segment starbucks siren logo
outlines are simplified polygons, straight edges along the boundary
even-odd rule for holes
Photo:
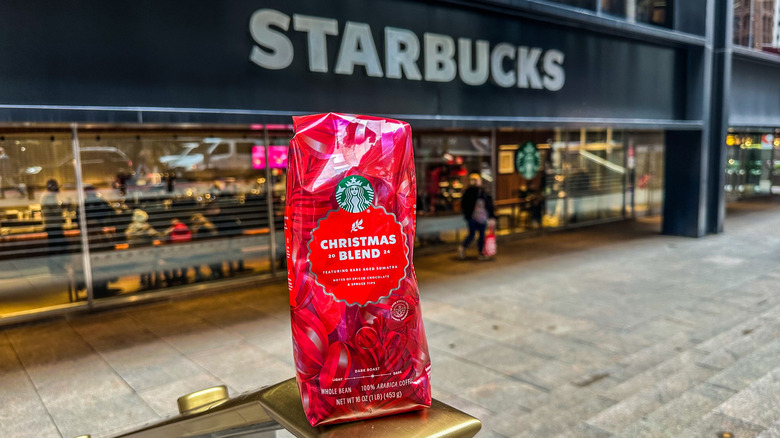
[[[523,146],[518,149],[515,158],[515,163],[517,171],[526,179],[531,179],[539,172],[541,165],[541,155],[536,145],[531,142],[526,142]]]
[[[338,204],[343,210],[353,213],[359,213],[367,209],[372,203],[374,199],[374,191],[370,183],[364,178],[360,176],[350,176],[343,179],[338,183],[336,191],[336,200]]]

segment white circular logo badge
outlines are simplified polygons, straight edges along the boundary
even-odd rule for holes
[[[391,317],[397,321],[403,321],[407,317],[409,310],[407,302],[402,299],[399,299],[392,305],[390,311]]]

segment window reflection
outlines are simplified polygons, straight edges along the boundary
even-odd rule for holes
[[[418,243],[425,245],[459,241],[460,237],[460,230],[465,224],[461,210],[461,198],[468,185],[468,175],[475,173],[481,174],[487,188],[493,183],[491,167],[491,146],[489,137],[483,133],[463,133],[450,135],[432,134],[422,134],[415,138],[415,165],[417,181],[417,213],[419,217],[417,231]]]
[[[554,2],[563,4],[583,9],[596,10],[597,0],[553,0]]]
[[[78,268],[81,251],[81,240],[77,217],[77,200],[75,172],[70,133],[51,133],[4,136],[0,137],[0,309],[6,315],[39,307],[67,305],[78,301],[77,288],[84,283],[83,271]]]
[[[283,264],[282,222],[287,148],[292,132],[286,125],[268,134],[268,145],[262,132],[177,133],[152,133],[80,132],[76,158],[70,132],[31,134],[0,137],[0,308],[3,314],[87,301],[87,290],[82,239],[88,243],[93,295],[97,299],[141,292],[154,292],[186,284],[233,278],[252,273],[267,273]],[[80,209],[75,158],[80,159],[84,206]],[[271,237],[277,238],[277,254],[271,253]]]
[[[773,0],[734,0],[733,44],[767,52],[780,53],[780,3]]]
[[[139,291],[145,291],[268,271],[272,263],[278,263],[279,258],[271,254],[269,206],[284,201],[278,198],[268,204],[265,163],[257,164],[252,150],[266,148],[262,136],[250,137],[230,133],[222,135],[195,136],[140,135],[135,137],[109,134],[91,136],[85,133],[81,138],[82,165],[87,152],[102,152],[90,160],[100,161],[104,171],[94,179],[84,178],[90,183],[87,200],[87,225],[89,232],[95,296],[99,298]],[[281,229],[282,223],[279,219],[274,228]]]
[[[582,130],[578,132],[570,132],[566,155],[565,166],[569,203],[567,222],[576,223],[618,217],[624,215],[624,183],[626,172],[622,134],[611,130]]]
[[[667,0],[553,0],[549,0],[557,3],[593,11],[597,13],[625,19],[630,22],[635,22],[660,26],[671,28],[673,25],[672,20],[673,0]]]

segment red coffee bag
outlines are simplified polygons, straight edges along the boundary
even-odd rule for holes
[[[289,149],[285,218],[285,231],[294,351],[298,384],[307,418],[313,426],[349,421],[404,412],[431,406],[430,362],[420,309],[418,286],[412,262],[416,215],[416,186],[410,126],[404,122],[373,117],[329,113],[294,118],[295,134]]]

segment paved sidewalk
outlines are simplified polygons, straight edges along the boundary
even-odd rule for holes
[[[729,213],[726,234],[695,239],[660,236],[653,222],[622,223],[557,233],[501,245],[498,261],[457,260],[447,253],[416,259],[432,361],[434,396],[484,420],[482,436],[557,437],[715,437],[720,432],[732,432],[736,438],[780,436],[780,247],[780,201],[740,203]],[[80,317],[0,330],[0,437],[106,436],[175,414],[177,396],[213,385],[226,384],[233,395],[294,376],[286,288],[280,283],[256,289],[135,307]]]

